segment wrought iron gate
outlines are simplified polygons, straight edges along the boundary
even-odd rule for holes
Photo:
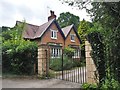
[[[49,64],[50,68],[49,68],[50,70],[49,71],[53,73],[54,73],[54,78],[64,80],[73,82],[80,83],[82,84],[86,82],[86,68],[84,64],[85,64],[84,62],[80,60],[80,57],[76,56],[74,56],[74,55],[70,57],[66,56],[63,52],[61,56],[62,57],[52,58],[50,60],[50,66]]]

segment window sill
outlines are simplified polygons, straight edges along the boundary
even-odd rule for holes
[[[61,58],[59,57],[53,57],[53,56],[50,58]]]
[[[71,42],[76,42],[73,40],[71,40]]]
[[[80,58],[80,56],[74,56],[71,58]]]
[[[50,37],[52,38],[50,39],[58,39],[56,38]]]

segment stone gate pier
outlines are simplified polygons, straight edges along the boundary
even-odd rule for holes
[[[49,57],[50,53],[49,55],[49,49],[47,45],[41,44],[43,45],[39,45],[38,48],[38,75],[41,77],[45,76],[46,78],[49,72]]]
[[[86,68],[87,72],[86,75],[87,83],[92,84],[99,82],[98,81],[98,77],[97,79],[95,73],[97,73],[97,70],[93,60],[90,54],[92,49],[90,43],[87,41],[85,41],[85,47],[86,61]]]

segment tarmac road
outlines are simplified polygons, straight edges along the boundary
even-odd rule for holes
[[[80,88],[80,84],[79,83],[75,83],[67,81],[56,79],[48,79],[44,80],[34,79],[2,79],[2,88]]]

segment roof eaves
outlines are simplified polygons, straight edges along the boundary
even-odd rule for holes
[[[64,39],[65,39],[65,35],[64,34],[57,21],[55,19],[55,22],[57,26],[60,31],[60,32]]]

